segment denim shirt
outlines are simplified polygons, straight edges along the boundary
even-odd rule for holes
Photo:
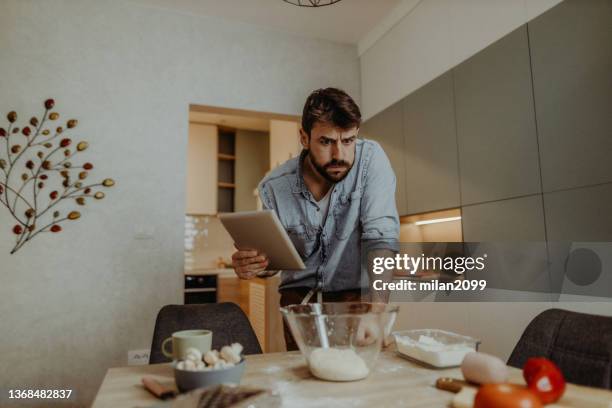
[[[333,185],[327,217],[321,228],[318,213],[319,209],[316,201],[304,182],[302,174],[302,163],[307,151],[302,151],[300,156],[289,160],[273,170],[260,182],[258,188],[263,207],[275,211],[306,266],[305,270],[282,270],[280,289],[299,287],[315,288],[324,292],[364,288],[361,263],[361,241],[374,240],[396,246],[399,234],[399,221],[395,201],[396,178],[389,161],[383,150],[376,141],[357,139],[354,164],[344,179]]]

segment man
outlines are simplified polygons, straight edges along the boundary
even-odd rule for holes
[[[387,157],[377,142],[357,138],[361,120],[360,109],[350,96],[341,90],[333,88],[315,90],[307,99],[303,111],[300,139],[303,149],[299,157],[291,159],[270,172],[259,184],[259,193],[264,208],[274,210],[306,265],[306,269],[298,271],[282,271],[280,288],[281,305],[298,304],[307,296],[319,291],[325,301],[359,301],[365,285],[361,265],[361,243],[375,242],[386,244],[391,248],[398,242],[399,223],[395,200],[396,179]],[[266,255],[253,250],[242,248],[232,255],[234,271],[242,280],[264,275],[268,262]],[[297,349],[286,327],[285,334],[288,350]]]

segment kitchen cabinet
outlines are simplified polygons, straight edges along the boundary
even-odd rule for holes
[[[531,196],[467,206],[462,208],[463,237],[465,242],[479,243],[473,256],[482,256],[487,253],[486,269],[481,272],[470,272],[470,279],[486,279],[488,295],[492,301],[515,301],[519,299],[526,301],[551,301],[549,292],[552,284],[548,269],[548,261],[542,195],[537,194]],[[492,288],[509,290],[514,292],[498,292],[488,290]]]
[[[257,210],[257,197],[255,192],[259,183],[269,169],[270,141],[269,133],[264,132],[236,129],[235,152],[235,177],[234,200],[235,206],[234,211],[252,211]]]
[[[269,168],[270,140],[268,133],[262,132],[229,128],[201,123],[191,122],[189,126],[189,137],[187,161],[187,204],[186,213],[195,215],[214,214],[219,212],[250,211],[257,209],[257,199],[255,190],[259,182],[265,175]]]
[[[448,72],[430,82],[404,99],[403,104],[404,165],[405,169],[406,213],[413,214],[456,207],[460,206],[457,144],[455,122],[452,73]]]
[[[229,273],[219,274],[217,281],[217,300],[219,303],[226,302],[232,302],[240,306],[245,314],[249,315],[249,286],[248,281],[239,279],[232,269]]]
[[[404,149],[402,106],[400,101],[390,107],[364,122],[360,130],[360,135],[372,140],[376,140],[381,146],[389,159],[396,176],[396,204],[399,215],[407,214],[406,199],[406,191]]]
[[[541,193],[535,116],[532,89],[527,30],[526,26],[522,26],[453,69],[455,88],[455,99],[462,205]]]
[[[279,307],[280,301],[280,293],[277,291],[280,283],[280,277],[279,274],[268,278],[255,278],[248,281],[249,291],[248,299],[249,305],[249,319],[264,353],[286,351],[283,330],[283,319],[281,315]]]
[[[543,206],[541,194],[532,196],[466,206],[462,207],[463,238],[465,242],[502,242],[545,241]]]
[[[596,296],[608,299],[612,297],[612,233],[612,215],[609,208],[612,203],[612,183],[601,185],[554,192],[544,194],[546,222],[552,273],[560,293],[575,295]]]
[[[190,123],[189,128],[187,158],[186,191],[186,214],[215,214],[217,210],[217,167],[218,133],[216,126],[196,123]]]
[[[528,23],[533,73],[533,80],[542,168],[543,187],[546,192],[608,182],[612,182],[612,73],[612,3],[608,0],[567,0]]]

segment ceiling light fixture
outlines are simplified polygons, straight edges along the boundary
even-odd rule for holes
[[[282,0],[285,2],[294,5],[302,7],[319,7],[328,6],[337,3],[342,0]]]

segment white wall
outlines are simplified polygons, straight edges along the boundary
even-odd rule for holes
[[[560,2],[562,0],[422,0],[413,9],[361,55],[362,115],[367,119],[386,108],[523,24]]]
[[[149,8],[121,0],[1,0],[0,5],[0,98],[1,126],[6,126],[5,113],[15,108],[22,118],[41,113],[43,99],[53,96],[62,117],[76,117],[80,122],[75,134],[91,142],[85,157],[96,165],[91,178],[113,177],[117,183],[104,200],[86,207],[83,218],[67,226],[60,235],[41,235],[14,255],[8,255],[14,241],[11,218],[5,208],[0,206],[0,313],[2,324],[0,383],[5,388],[74,388],[77,406],[90,403],[108,367],[125,365],[127,350],[149,347],[156,313],[163,304],[182,302],[186,156],[188,129],[188,105],[192,103],[298,115],[310,90],[326,86],[340,86],[359,99],[359,67],[355,47],[308,39],[246,25]]]

